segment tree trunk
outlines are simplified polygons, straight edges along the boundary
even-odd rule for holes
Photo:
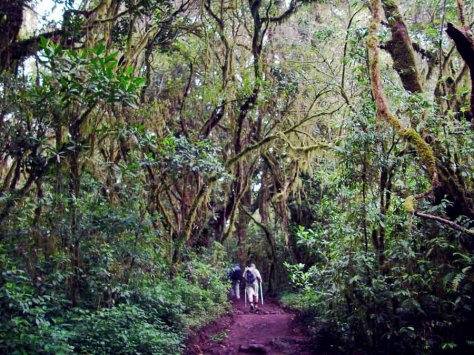
[[[392,37],[385,47],[391,55],[394,63],[394,68],[399,75],[403,85],[406,90],[413,93],[421,93],[423,90],[416,64],[413,46],[409,35],[407,27],[396,3],[392,0],[385,0],[382,2],[384,11],[390,27]]]
[[[474,129],[474,120],[472,120],[474,116],[474,35],[472,29],[467,26],[465,26],[461,29],[456,28],[452,23],[448,23],[447,26],[446,32],[450,38],[454,41],[456,48],[461,56],[468,66],[470,71],[471,83],[470,110],[466,115],[467,119],[473,122],[472,128]]]
[[[1,0],[0,5],[0,72],[10,67],[13,59],[12,53],[14,44],[16,43],[23,20],[23,8],[25,4],[26,0]]]

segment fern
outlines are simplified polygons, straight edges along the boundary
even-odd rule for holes
[[[461,283],[464,279],[465,275],[464,273],[458,273],[453,279],[451,283],[451,290],[454,291],[458,291],[459,287]]]

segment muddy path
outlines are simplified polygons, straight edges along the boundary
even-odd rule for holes
[[[258,311],[254,313],[244,306],[244,300],[234,302],[232,313],[223,317],[215,323],[205,328],[190,342],[185,354],[191,355],[206,354],[232,355],[237,354],[304,355],[314,354],[308,337],[304,335],[303,328],[296,320],[295,314],[284,309],[275,302],[271,300],[260,306]]]

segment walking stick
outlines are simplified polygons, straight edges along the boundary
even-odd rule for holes
[[[264,304],[263,293],[262,284],[262,280],[260,283],[260,292],[262,305]]]
[[[244,292],[245,306],[246,308],[247,304],[247,295],[246,288],[245,286]]]

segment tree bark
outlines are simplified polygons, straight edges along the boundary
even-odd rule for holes
[[[433,185],[437,185],[437,171],[436,160],[432,149],[422,137],[412,128],[404,128],[401,121],[393,114],[389,107],[389,103],[384,91],[380,69],[379,59],[378,40],[377,33],[381,20],[380,1],[376,0],[371,1],[372,20],[370,25],[367,45],[369,57],[369,70],[371,81],[371,89],[377,109],[377,118],[387,122],[392,128],[396,130],[400,137],[415,147],[422,164],[426,166],[429,176],[432,179]]]
[[[468,113],[466,114],[466,118],[471,121],[474,116],[474,35],[472,29],[467,26],[465,26],[461,29],[456,28],[452,23],[448,23],[447,26],[446,32],[448,35],[454,42],[457,50],[469,68],[470,72],[471,84],[470,109]],[[472,127],[474,128],[474,124]]]
[[[0,2],[0,72],[9,67],[12,61],[12,49],[17,40],[21,26],[23,22],[23,8],[26,2],[25,0],[4,0]]]
[[[382,3],[385,14],[389,24],[392,36],[386,47],[392,58],[394,63],[394,68],[399,75],[403,85],[406,90],[413,93],[419,93],[423,91],[415,59],[414,51],[407,27],[396,3],[392,0],[384,0]]]

